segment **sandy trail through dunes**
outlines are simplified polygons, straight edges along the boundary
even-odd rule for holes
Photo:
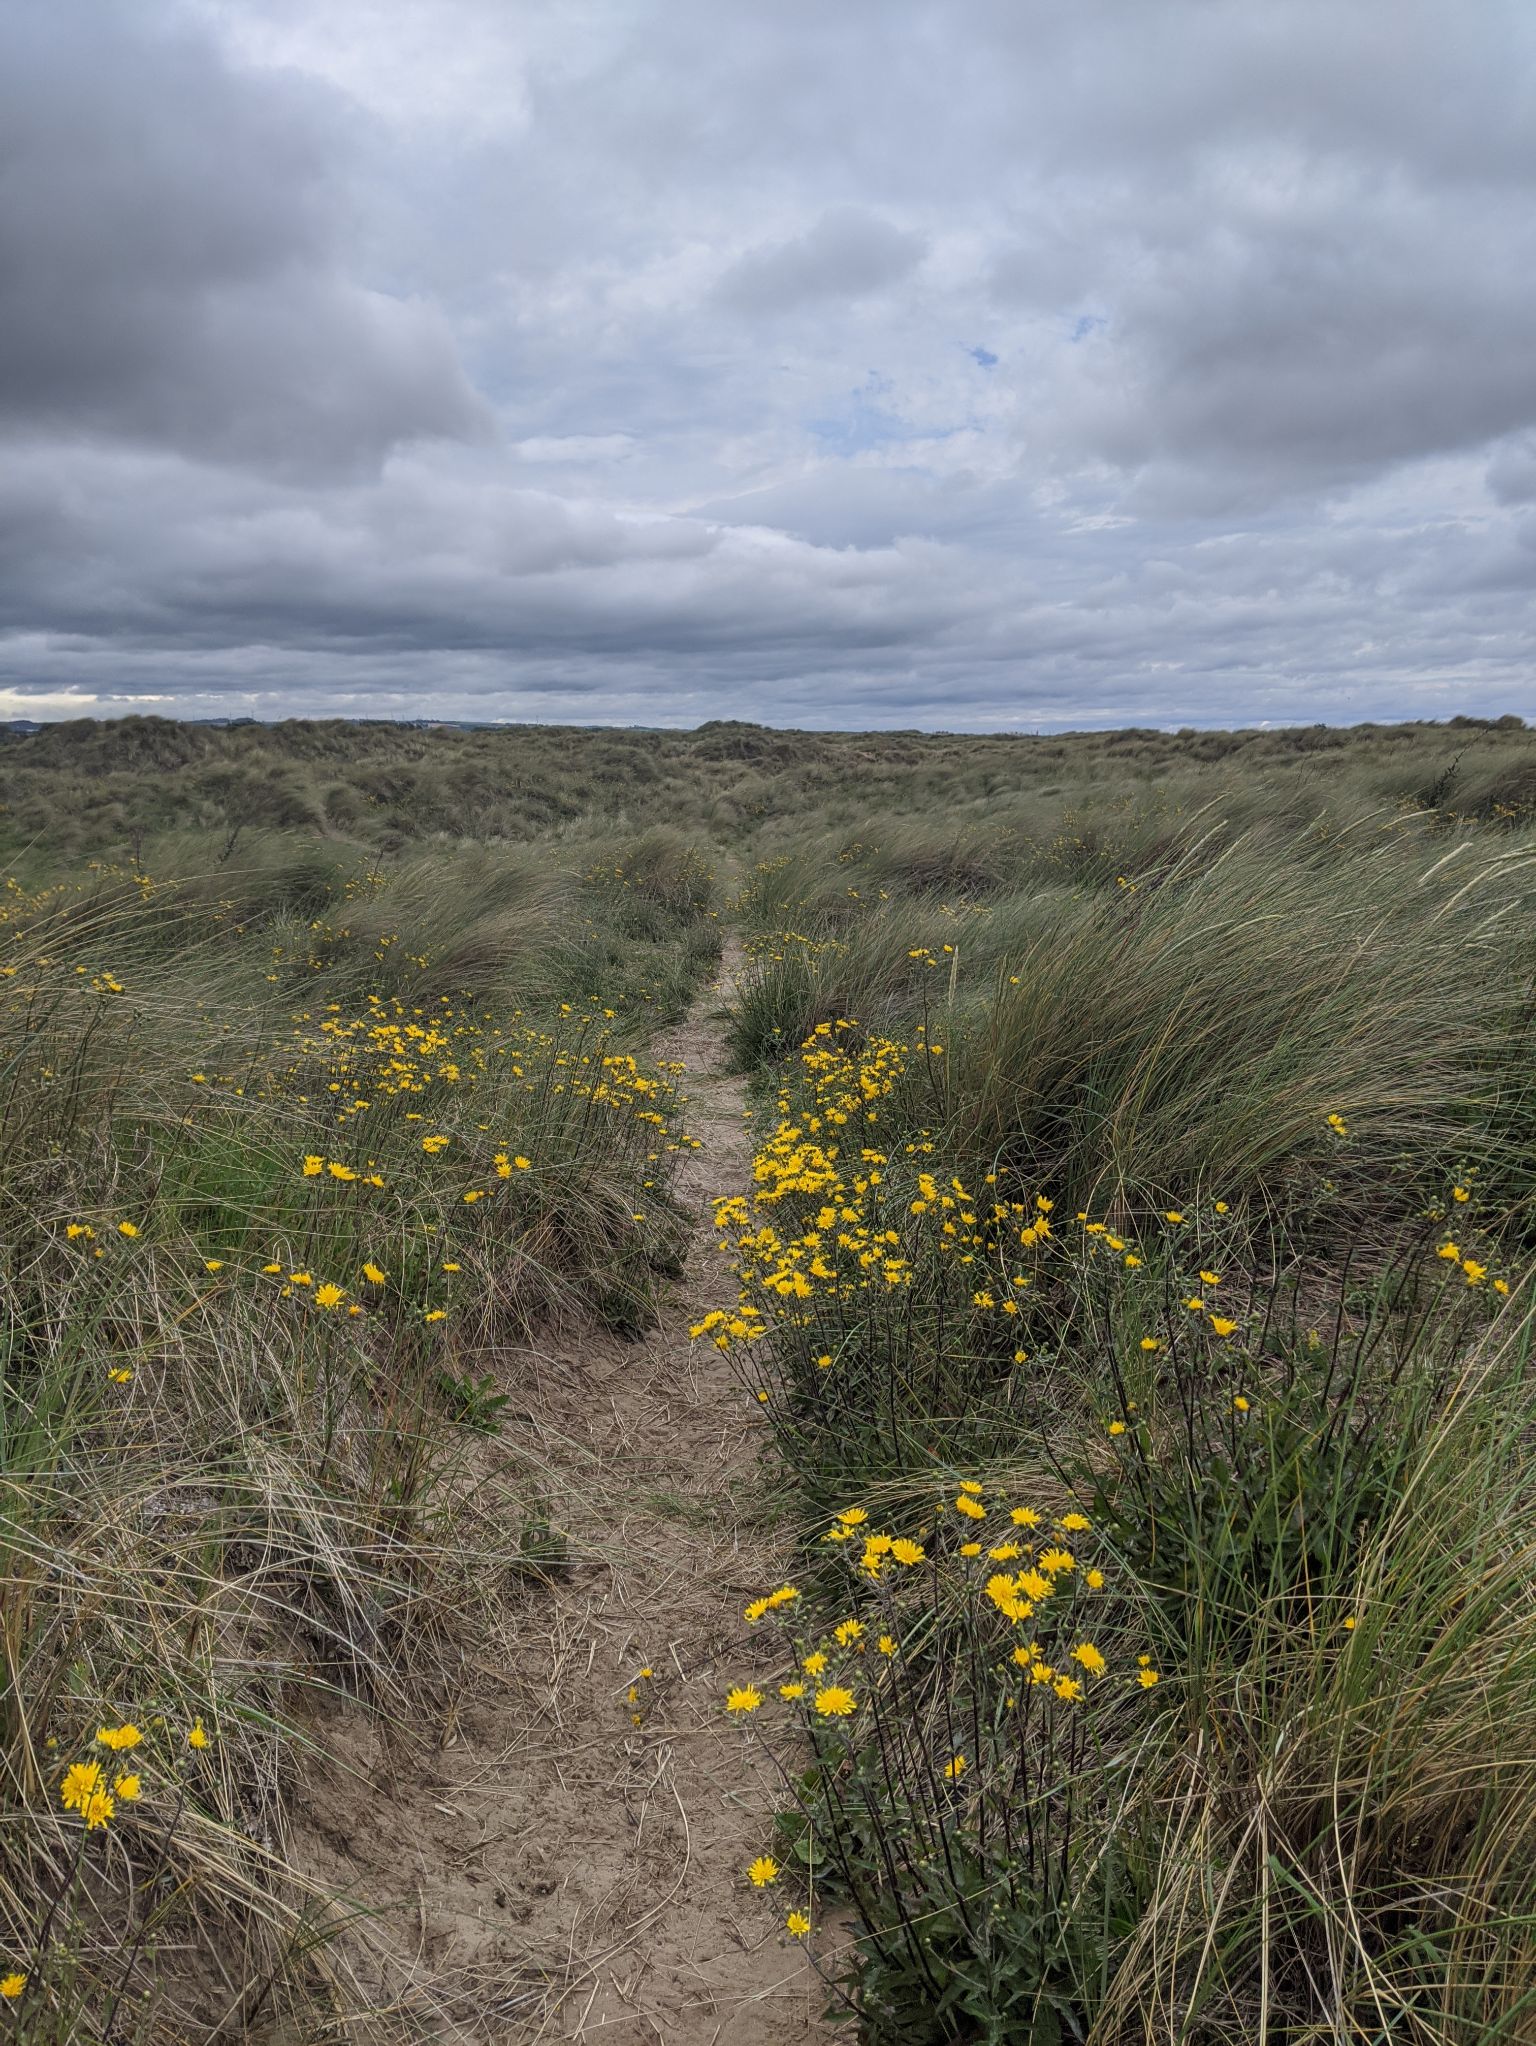
[[[786,1563],[761,1510],[761,1423],[717,1350],[688,1340],[688,1326],[731,1292],[711,1223],[711,1198],[743,1188],[751,1170],[741,1081],[722,1074],[719,1013],[737,957],[728,949],[719,980],[654,1050],[682,1064],[688,1131],[701,1142],[681,1166],[681,1195],[696,1214],[685,1267],[658,1328],[638,1344],[599,1335],[571,1347],[510,1358],[508,1381],[538,1417],[549,1520],[569,1537],[571,1565],[514,1612],[511,1651],[445,1729],[435,1771],[378,1815],[378,1836],[338,1809],[330,1824],[316,1784],[305,1860],[351,1896],[392,1899],[371,1940],[391,1952],[376,1990],[422,2039],[636,2046],[779,2046],[831,2039],[825,1986],[782,1926],[796,1894],[756,1894],[742,1879],[747,1862],[770,1846],[776,1785],[754,1742],[722,1715],[722,1695],[772,1648],[750,1636],[740,1617],[744,1602],[783,1578]],[[625,1689],[644,1665],[655,1672],[636,1728]]]

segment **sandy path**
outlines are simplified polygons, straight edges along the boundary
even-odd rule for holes
[[[688,1131],[702,1142],[681,1167],[681,1195],[697,1214],[685,1268],[658,1329],[638,1345],[596,1336],[568,1351],[509,1359],[510,1377],[539,1418],[549,1519],[569,1536],[573,1566],[515,1614],[511,1656],[445,1732],[438,1773],[395,1802],[393,1827],[376,1842],[354,1830],[329,1868],[322,1812],[307,1860],[353,1895],[395,1900],[376,1930],[395,1956],[378,1988],[424,2039],[636,2046],[787,2046],[834,2037],[820,2019],[827,1992],[782,1924],[791,1895],[753,1893],[741,1872],[769,1841],[775,1788],[745,1735],[722,1716],[723,1691],[754,1664],[741,1606],[785,1573],[761,1504],[761,1427],[723,1358],[686,1331],[730,1286],[710,1221],[711,1197],[743,1187],[750,1167],[741,1082],[720,1072],[722,980],[655,1049],[684,1066]],[[655,1671],[637,1728],[625,1692],[643,1665]]]

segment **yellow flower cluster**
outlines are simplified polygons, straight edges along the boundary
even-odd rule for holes
[[[1438,1246],[1437,1255],[1439,1259],[1458,1268],[1467,1286],[1475,1288],[1489,1281],[1489,1268],[1486,1262],[1466,1253],[1456,1241],[1447,1239]],[[1499,1275],[1491,1278],[1492,1291],[1501,1296],[1507,1296],[1510,1290],[1508,1281]]]
[[[798,1090],[787,1086],[779,1093],[775,1121],[754,1153],[752,1193],[717,1199],[713,1221],[740,1283],[736,1303],[707,1312],[690,1330],[725,1351],[775,1332],[806,1335],[815,1369],[835,1373],[849,1327],[882,1300],[910,1296],[924,1308],[941,1295],[955,1299],[972,1348],[1024,1365],[1031,1354],[1021,1333],[1048,1260],[1109,1260],[1129,1275],[1144,1266],[1146,1256],[1107,1224],[1077,1213],[1078,1232],[1057,1228],[1053,1200],[1042,1192],[1006,1191],[1002,1165],[972,1183],[937,1163],[940,1143],[931,1129],[920,1127],[907,1139],[885,1138],[885,1127],[910,1126],[911,1088],[926,1084],[919,1060],[943,1051],[919,1030],[913,1046],[864,1030],[844,1017],[819,1025],[802,1048]],[[1224,1340],[1238,1333],[1238,1320],[1195,1294],[1186,1304],[1204,1315],[1212,1335]],[[1153,1222],[1176,1257],[1187,1213],[1169,1207]],[[1141,1347],[1150,1352],[1163,1348],[1163,1338],[1146,1336]],[[1201,1285],[1215,1287],[1220,1275],[1202,1271]]]
[[[916,1738],[934,1780],[953,1798],[988,1796],[992,1756],[947,1746],[948,1712],[924,1713],[916,1702],[952,1650],[938,1615],[960,1613],[976,1653],[962,1682],[987,1688],[977,1724],[1003,1733],[997,1754],[1011,1756],[1019,1739],[1052,1740],[1053,1714],[1150,1691],[1162,1680],[1149,1651],[1140,1652],[1118,1683],[1105,1640],[1107,1572],[1082,1549],[1093,1533],[1089,1517],[1073,1508],[1057,1514],[1009,1500],[979,1479],[965,1478],[934,1502],[930,1518],[912,1532],[898,1533],[873,1527],[869,1507],[855,1503],[838,1510],[821,1538],[845,1559],[852,1609],[817,1639],[797,1632],[801,1593],[787,1584],[752,1600],[744,1611],[750,1625],[777,1613],[792,1661],[775,1688],[818,1753],[843,1755],[867,1746],[884,1755],[909,1752]],[[755,1721],[767,1697],[756,1681],[731,1685],[723,1701],[728,1716]],[[762,1854],[745,1871],[754,1888],[770,1887],[781,1872],[772,1856]],[[903,1641],[914,1643],[914,1674],[904,1671]],[[806,1915],[786,1927],[802,1938],[811,1928]]]
[[[277,1213],[274,1235],[290,1246],[247,1263],[224,1255],[202,1256],[202,1268],[222,1287],[275,1280],[280,1297],[320,1313],[354,1320],[383,1303],[387,1269],[368,1240],[420,1231],[423,1212],[440,1248],[451,1248],[441,1216],[445,1206],[490,1215],[492,1197],[526,1186],[538,1204],[561,1197],[561,1177],[579,1157],[593,1156],[628,1179],[635,1192],[666,1183],[668,1157],[694,1145],[679,1128],[675,1064],[647,1068],[613,1044],[604,1020],[574,1016],[569,1026],[539,1027],[515,1013],[503,1022],[447,999],[422,1006],[371,995],[354,1011],[335,1003],[297,1017],[290,1037],[276,1039],[269,1059],[241,1082],[200,1070],[189,1077],[198,1090],[183,1121],[226,1114],[238,1094],[268,1099],[349,1125],[345,1156],[332,1145],[300,1150],[291,1169],[303,1204]],[[105,1257],[97,1227],[139,1249],[140,1220],[68,1221],[62,1236],[80,1257]],[[502,1125],[528,1132],[520,1146],[472,1119],[487,1081]],[[361,1233],[359,1298],[334,1262],[338,1242]],[[428,1326],[447,1319],[436,1280],[414,1310]],[[305,1245],[332,1269],[309,1269]],[[444,1274],[461,1269],[452,1257],[438,1260]],[[112,1379],[126,1385],[133,1375],[124,1367]],[[645,1220],[636,1199],[632,1221]]]
[[[989,1613],[1004,1626],[991,1648],[1015,1709],[1028,1690],[1044,1687],[1065,1704],[1084,1698],[1087,1684],[1110,1674],[1110,1660],[1095,1640],[1091,1609],[1109,1582],[1105,1568],[1080,1554],[1081,1538],[1092,1534],[1088,1517],[1073,1509],[1052,1518],[1030,1504],[1009,1504],[971,1478],[935,1502],[933,1520],[912,1535],[871,1529],[867,1507],[842,1508],[825,1531],[822,1541],[845,1548],[857,1608],[811,1644],[791,1633],[796,1667],[777,1687],[780,1697],[801,1707],[811,1723],[854,1719],[867,1699],[878,1710],[902,1639],[925,1634],[938,1607],[958,1599],[977,1619]],[[748,1623],[794,1608],[801,1594],[787,1585],[748,1604]],[[731,1716],[751,1716],[764,1704],[764,1692],[748,1682],[729,1689],[724,1707]],[[1149,1654],[1141,1654],[1129,1679],[1143,1691],[1161,1680]]]
[[[770,1317],[810,1325],[819,1313],[867,1296],[911,1288],[921,1257],[935,1253],[962,1268],[981,1267],[970,1298],[973,1311],[1011,1318],[1020,1313],[1017,1295],[1031,1282],[1028,1272],[1007,1270],[994,1279],[992,1266],[1010,1266],[1050,1241],[1050,1200],[1000,1200],[995,1173],[980,1194],[952,1175],[944,1181],[921,1165],[936,1145],[926,1130],[892,1154],[875,1141],[892,1095],[910,1073],[912,1049],[890,1038],[866,1035],[848,1018],[819,1025],[801,1052],[805,1107],[797,1111],[788,1088],[779,1095],[776,1123],[754,1154],[752,1195],[717,1201],[714,1220],[741,1282],[736,1306],[712,1310],[690,1332],[711,1337],[722,1350],[765,1334]],[[835,1349],[816,1358],[822,1370],[834,1365]]]

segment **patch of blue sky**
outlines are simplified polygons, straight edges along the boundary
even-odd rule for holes
[[[848,404],[840,411],[807,420],[807,428],[827,453],[849,457],[886,445],[948,438],[965,430],[964,423],[939,428],[929,424],[918,425],[904,419],[882,400],[890,389],[889,382],[872,371],[867,384],[849,394]]]

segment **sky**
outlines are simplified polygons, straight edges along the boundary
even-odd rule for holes
[[[6,0],[0,11],[0,715],[412,716],[685,726],[729,716],[785,726],[1036,730],[1536,713],[1536,13],[1527,0],[1002,0],[324,0]]]

